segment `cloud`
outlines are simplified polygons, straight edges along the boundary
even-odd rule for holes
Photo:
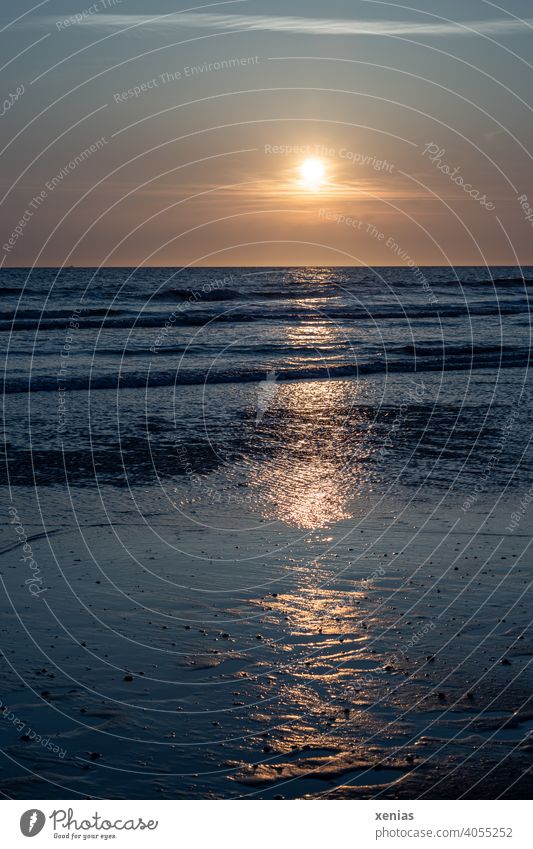
[[[247,31],[313,35],[370,35],[393,36],[465,36],[478,34],[492,36],[500,36],[527,33],[529,27],[533,25],[533,19],[524,21],[507,18],[502,19],[452,22],[444,21],[427,21],[423,22],[379,20],[330,19],[289,16],[219,14],[211,13],[175,13],[153,17],[143,15],[98,13],[85,16],[78,25],[118,29],[131,27],[154,28],[172,25],[202,29],[206,28],[224,31]],[[55,26],[58,19],[46,16],[47,23]]]

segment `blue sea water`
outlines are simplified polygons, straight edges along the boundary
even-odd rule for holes
[[[529,356],[529,296],[533,282],[533,269],[501,268],[402,268],[120,269],[65,269],[3,270],[0,280],[0,328],[10,345],[6,392],[25,391],[30,377],[33,391],[57,390],[57,358],[63,348],[67,329],[73,330],[69,353],[69,385],[71,389],[125,386],[152,386],[261,380],[266,370],[276,368],[281,379],[323,378],[389,371],[419,371],[524,366]]]
[[[154,483],[178,475],[202,474],[262,452],[288,451],[310,430],[341,457],[357,449],[361,464],[387,454],[390,469],[416,446],[411,468],[431,465],[438,451],[442,463],[430,476],[435,484],[454,472],[445,464],[455,458],[468,474],[478,472],[512,409],[530,404],[528,369],[531,347],[530,295],[533,269],[499,268],[357,268],[65,269],[3,270],[0,276],[0,339],[5,352],[6,441],[11,482],[50,484],[64,481],[65,463],[73,482],[96,482],[95,474],[109,484]],[[500,484],[499,473],[523,451],[527,416],[513,425],[490,483]],[[388,439],[389,428],[394,428],[396,439]],[[273,403],[267,398],[270,379]]]
[[[1,544],[0,791],[17,798],[209,798],[363,794],[413,798],[427,792],[439,798],[524,793],[530,714],[529,508],[532,464],[530,351],[533,268],[422,268],[3,269],[0,273],[0,343],[4,347],[4,513]],[[494,771],[484,791],[476,783],[489,764]],[[35,735],[60,747],[59,755]]]

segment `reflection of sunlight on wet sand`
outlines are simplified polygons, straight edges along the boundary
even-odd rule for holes
[[[280,385],[272,404],[271,417],[267,419],[261,436],[264,446],[271,449],[250,472],[250,485],[260,492],[260,499],[266,516],[303,529],[317,529],[351,517],[348,502],[353,474],[352,464],[345,468],[347,459],[343,419],[351,404],[356,385],[351,383],[351,394],[344,382],[315,381],[304,383],[287,383]]]
[[[279,698],[272,715],[266,703],[261,706],[261,718],[277,726],[277,733],[271,743],[277,761],[264,764],[240,764],[239,782],[274,786],[281,778],[302,781],[311,774],[314,780],[352,773],[361,776],[360,784],[372,784],[379,780],[369,771],[376,762],[386,761],[388,766],[401,772],[408,764],[390,759],[390,754],[377,744],[373,744],[385,723],[379,706],[391,678],[384,668],[384,656],[373,648],[369,629],[376,624],[381,632],[391,633],[386,615],[376,621],[374,610],[377,588],[371,580],[357,577],[357,570],[338,581],[319,559],[292,564],[295,588],[256,600],[256,604],[264,611],[263,623],[285,635],[275,643],[281,671],[273,664],[269,681],[277,688]]]

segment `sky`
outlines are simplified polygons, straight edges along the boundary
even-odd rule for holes
[[[124,0],[44,0],[36,4],[3,0],[0,10],[1,124],[1,260],[3,267],[66,266],[479,265],[533,265],[533,151],[530,144],[533,113],[533,8],[530,1],[420,0],[413,5],[381,1],[247,0],[197,4]]]

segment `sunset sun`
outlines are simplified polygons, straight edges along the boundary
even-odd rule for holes
[[[305,187],[311,190],[316,190],[324,183],[325,177],[325,171],[323,162],[319,159],[315,158],[309,158],[304,160],[299,169],[302,181]]]

